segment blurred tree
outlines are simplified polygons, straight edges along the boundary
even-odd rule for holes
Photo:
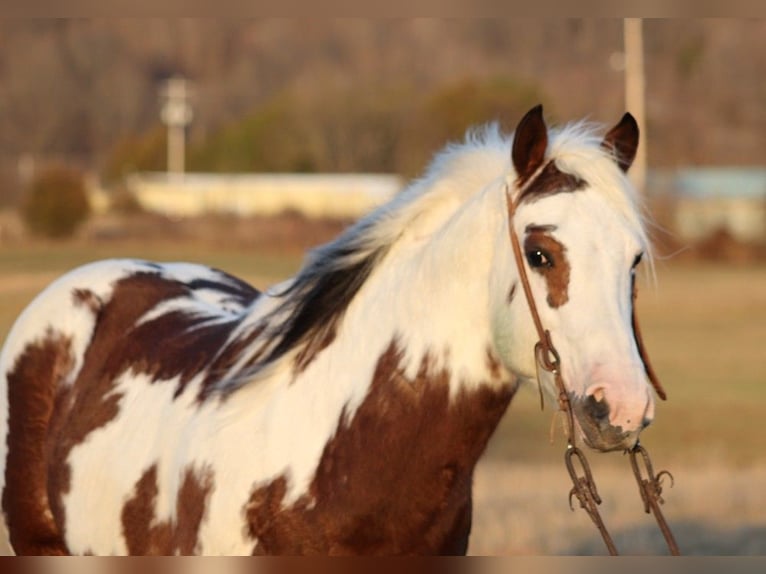
[[[188,166],[190,171],[203,171],[224,172],[315,171],[314,159],[309,152],[306,134],[306,125],[301,125],[291,95],[281,94],[238,121],[233,121],[204,140],[192,146],[189,151]]]
[[[190,147],[187,162],[189,171],[238,172],[388,172],[412,176],[422,171],[434,152],[451,140],[462,138],[469,127],[499,119],[503,128],[510,130],[514,122],[533,105],[543,100],[536,87],[505,78],[486,81],[466,79],[433,92],[418,93],[414,88],[403,86],[395,88],[370,85],[328,85],[308,93],[297,90],[282,92],[240,120],[235,120],[197,140]],[[110,182],[130,171],[164,169],[164,133],[158,128],[136,138],[128,138],[116,146],[107,163],[105,176]]]
[[[62,165],[51,165],[40,172],[32,181],[22,205],[22,217],[29,230],[34,234],[50,238],[61,238],[71,236],[90,214],[90,209],[83,174],[76,169]]]
[[[369,93],[390,86],[410,85],[412,94],[431,94],[470,76],[477,85],[493,77],[533,78],[547,108],[562,119],[585,117],[610,124],[624,112],[622,73],[609,67],[610,56],[623,48],[621,19],[457,19],[417,18],[390,20],[358,19],[254,19],[250,20],[85,18],[65,20],[0,20],[0,170],[9,173],[0,194],[15,198],[13,167],[21,156],[30,155],[39,163],[56,156],[103,171],[105,156],[112,154],[115,143],[129,134],[147,134],[158,119],[158,89],[167,76],[180,72],[195,82],[195,117],[189,136],[197,144],[282,94],[291,94],[305,111],[314,110],[307,102],[317,96],[324,106],[343,100],[350,109],[333,120],[329,113],[307,142],[297,142],[314,159],[289,160],[312,170],[328,164],[336,170],[378,156],[373,168],[415,171],[425,158],[402,156],[401,139],[414,145],[420,136],[412,121],[419,123],[420,95],[401,105],[410,115],[378,110]],[[766,19],[653,19],[645,22],[649,164],[654,167],[700,163],[761,164],[766,141],[763,70],[766,51]],[[420,143],[433,149],[462,130],[445,126],[444,131]],[[369,123],[361,133],[340,127],[353,116]],[[393,159],[370,150],[385,144],[398,150]],[[357,144],[353,156],[340,153],[350,147],[340,141],[347,136]],[[365,91],[361,100],[342,96]],[[338,149],[320,149],[325,140]],[[371,105],[368,118],[361,107],[365,103]],[[445,122],[459,121],[462,110]],[[390,94],[380,91],[384,105]]]
[[[405,126],[398,149],[396,165],[398,172],[410,176],[420,172],[433,153],[449,141],[461,139],[468,128],[492,121],[499,121],[501,129],[511,132],[516,121],[531,107],[546,100],[536,86],[505,77],[483,81],[473,78],[468,78],[441,88],[429,95],[411,112],[411,116],[403,125]]]
[[[150,129],[138,135],[131,135],[117,141],[105,159],[102,174],[104,181],[109,184],[120,181],[124,176],[136,171],[165,171],[167,162],[166,158],[167,152],[167,132],[164,126],[157,124]]]
[[[301,123],[306,129],[311,152],[318,170],[336,172],[395,172],[397,151],[403,127],[403,122],[414,99],[413,91],[405,87],[388,87],[368,85],[359,85],[325,90],[311,97],[305,98],[300,107]]]
[[[190,170],[223,172],[227,171],[350,172],[354,171],[389,172],[394,170],[395,149],[400,128],[403,102],[408,101],[401,91],[363,88],[327,88],[310,94],[298,93],[282,93],[265,104],[239,122],[233,122],[196,145],[190,151],[189,166]]]

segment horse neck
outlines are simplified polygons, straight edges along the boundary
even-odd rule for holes
[[[481,199],[467,208],[473,212],[455,213],[434,233],[406,237],[416,226],[408,226],[400,241],[394,242],[345,311],[332,340],[299,372],[290,356],[239,389],[239,397],[226,402],[228,420],[238,420],[241,424],[226,427],[231,436],[280,437],[254,446],[251,450],[266,462],[263,475],[276,475],[288,468],[291,479],[288,500],[294,500],[321,474],[329,456],[355,464],[368,463],[371,455],[386,461],[386,468],[372,471],[370,480],[389,471],[417,482],[425,475],[453,463],[463,475],[472,469],[516,389],[490,347],[488,308],[488,276],[493,249],[491,228],[502,225],[502,218]]]
[[[420,236],[416,232],[406,235],[395,244],[348,310],[341,335],[354,345],[365,340],[364,348],[376,349],[367,356],[368,368],[372,367],[393,343],[400,351],[399,365],[406,377],[413,380],[424,372],[449,373],[448,384],[452,395],[508,376],[495,358],[491,346],[489,290],[489,280],[495,243],[496,229],[502,226],[502,212],[498,212],[496,198],[488,193],[482,193],[468,201],[462,208],[455,212],[434,232]]]
[[[452,490],[452,480],[467,486],[466,481],[515,392],[515,384],[490,347],[488,279],[496,225],[502,225],[502,217],[495,212],[493,202],[481,196],[450,217],[434,234],[420,238],[405,237],[394,245],[349,307],[334,342],[321,353],[305,373],[304,391],[315,395],[339,415],[332,438],[323,450],[343,460],[369,461],[370,453],[381,455],[386,464],[365,479],[365,488],[390,472],[400,484],[404,476],[413,491],[438,478],[426,491]],[[391,482],[382,479],[381,486],[387,492]]]

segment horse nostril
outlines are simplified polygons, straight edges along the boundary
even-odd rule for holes
[[[648,417],[646,417],[642,419],[642,424],[641,428],[642,430],[649,426],[651,424],[653,419]]]
[[[588,416],[594,420],[600,422],[608,419],[609,413],[609,406],[607,402],[604,398],[603,392],[596,392],[589,396],[588,396],[585,402],[585,410]]]

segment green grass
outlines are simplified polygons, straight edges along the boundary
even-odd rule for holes
[[[657,287],[642,286],[638,306],[643,332],[652,361],[668,393],[668,402],[658,402],[655,422],[644,434],[643,442],[658,461],[673,460],[705,464],[719,458],[725,463],[744,466],[766,461],[765,434],[762,424],[766,403],[766,266],[751,267],[677,264],[670,261],[659,264]],[[0,333],[2,338],[21,309],[53,278],[78,265],[106,257],[136,257],[164,261],[195,261],[215,266],[242,277],[261,288],[293,274],[302,262],[302,255],[253,250],[173,243],[110,242],[94,245],[79,243],[36,244],[0,247]],[[535,389],[526,389],[518,395],[490,445],[488,456],[512,460],[547,461],[559,464],[563,447],[560,432],[553,446],[548,443],[552,410],[540,411]]]

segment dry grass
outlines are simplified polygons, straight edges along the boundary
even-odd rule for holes
[[[675,477],[675,488],[664,487],[664,511],[684,554],[752,555],[766,553],[766,445],[763,421],[766,404],[766,267],[762,265],[679,264],[659,262],[657,287],[642,286],[638,310],[650,354],[669,394],[668,403],[658,403],[655,423],[645,432],[642,441],[651,452],[656,470],[669,469]],[[516,398],[476,473],[474,528],[470,549],[472,554],[606,554],[606,547],[584,510],[569,511],[567,496],[571,486],[563,461],[563,445],[560,437],[552,446],[547,442],[551,412],[539,412],[536,394],[527,390]],[[619,454],[588,454],[602,499],[601,513],[621,553],[642,555],[667,554],[667,548],[651,516],[645,515],[628,460]]]
[[[756,554],[766,552],[766,455],[762,420],[766,409],[766,357],[763,348],[766,337],[766,265],[687,264],[671,261],[659,262],[657,289],[643,285],[638,307],[649,352],[671,399],[658,405],[656,422],[645,433],[643,442],[652,452],[656,467],[673,471],[676,487],[665,491],[665,513],[685,554]],[[602,554],[606,552],[596,530],[584,512],[570,513],[567,502],[569,479],[562,462],[562,445],[547,446],[550,412],[540,414],[535,393],[527,392],[516,398],[477,471],[473,535],[470,550],[474,554]],[[114,256],[132,256],[166,260],[200,261],[234,272],[261,288],[292,273],[299,266],[303,253],[293,250],[289,255],[247,246],[211,245],[202,241],[185,243],[134,241],[0,246],[0,339],[26,303],[54,277],[85,261]],[[661,554],[667,552],[651,517],[644,514],[628,462],[618,454],[589,455],[603,500],[602,514],[620,549],[627,554]]]
[[[479,464],[475,480],[474,523],[469,552],[474,555],[599,555],[608,553],[595,526],[575,500],[575,512],[570,511],[567,498],[571,485],[564,465],[513,463],[487,460]],[[712,555],[756,555],[766,552],[766,464],[754,467],[734,469],[724,466],[699,467],[681,466],[671,468],[676,485],[671,489],[667,480],[663,481],[663,510],[683,554]],[[595,479],[602,502],[600,512],[621,553],[629,555],[661,555],[669,552],[652,516],[644,514],[642,503],[628,461],[618,467],[613,465],[594,465],[591,459]]]

